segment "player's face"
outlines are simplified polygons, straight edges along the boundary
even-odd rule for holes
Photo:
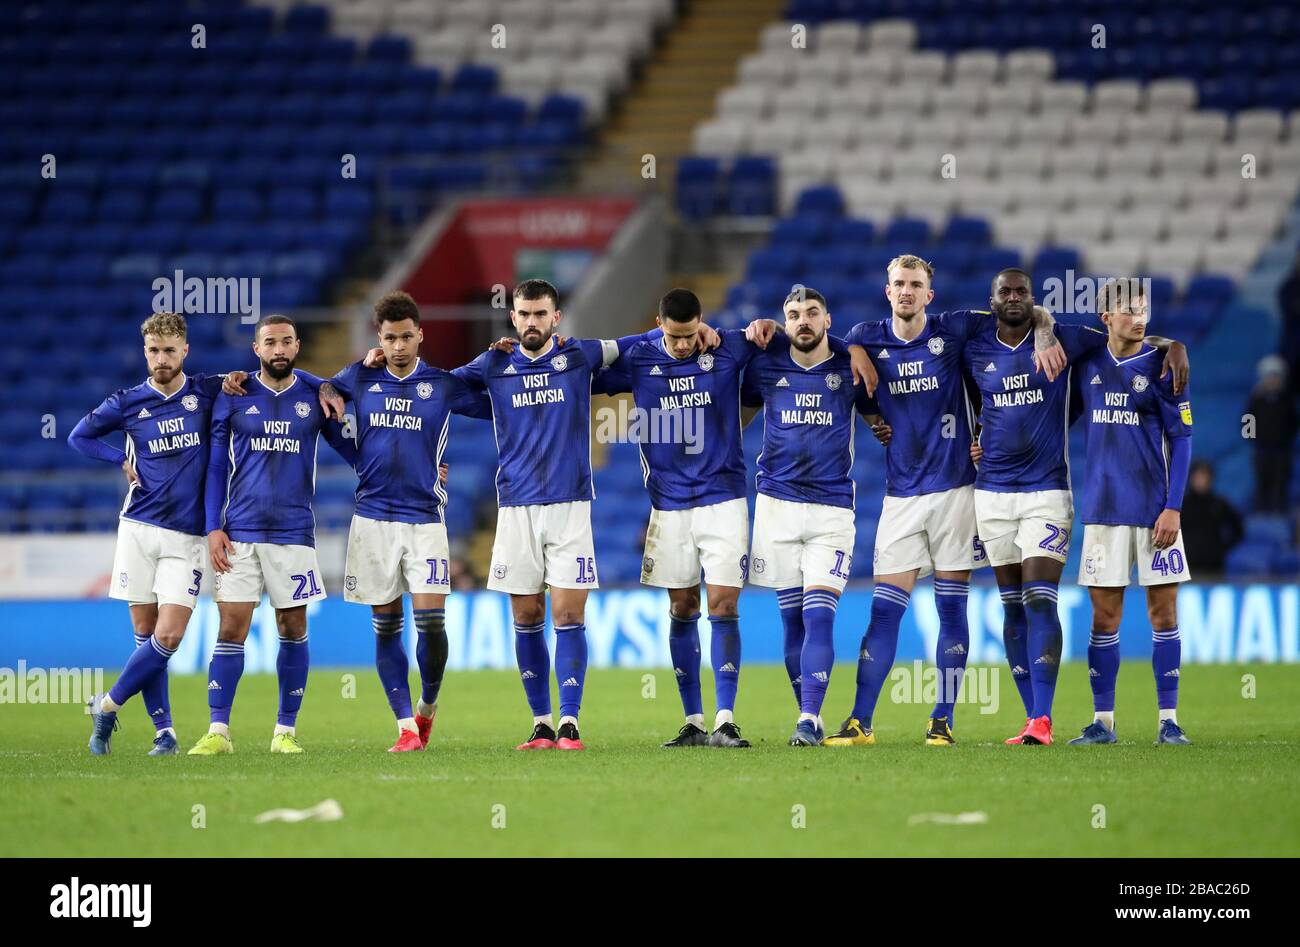
[[[255,341],[254,350],[258,356],[263,370],[273,379],[279,380],[285,378],[292,372],[300,344],[293,327],[285,324],[273,324],[263,327]]]
[[[810,299],[803,302],[795,301],[788,302],[785,306],[785,331],[793,346],[803,352],[809,352],[817,348],[823,341],[830,326],[830,317],[819,301]]]
[[[889,271],[886,292],[894,316],[907,321],[922,313],[934,296],[926,271],[921,268],[896,267]]]
[[[1123,342],[1140,342],[1145,338],[1149,315],[1148,305],[1146,299],[1139,296],[1120,303],[1114,312],[1104,312],[1102,319],[1107,326],[1111,336]]]
[[[393,367],[402,368],[409,366],[416,359],[423,337],[421,328],[411,319],[405,319],[398,321],[386,321],[381,324],[378,334],[380,345],[384,352],[387,363]]]
[[[561,313],[549,297],[533,300],[528,300],[517,297],[513,300],[514,307],[511,311],[511,319],[524,349],[528,351],[535,352],[543,348],[551,337],[561,317]]]
[[[695,353],[698,346],[698,335],[700,319],[697,317],[686,323],[660,317],[656,317],[657,324],[664,331],[664,344],[669,354],[678,359],[686,358]]]
[[[1022,327],[1030,320],[1033,310],[1034,300],[1030,283],[1022,274],[1012,273],[999,275],[993,285],[990,304],[999,321],[1012,328]]]
[[[184,338],[177,336],[162,336],[151,334],[144,338],[144,352],[147,362],[150,376],[157,385],[167,385],[181,372],[184,359],[188,353],[188,344]]]

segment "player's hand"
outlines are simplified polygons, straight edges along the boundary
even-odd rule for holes
[[[747,326],[745,332],[746,339],[761,348],[765,349],[777,330],[777,323],[770,319],[756,319]]]
[[[448,478],[448,474],[449,468],[448,464],[444,463],[439,466],[439,481],[442,485],[446,485]]]
[[[517,342],[516,338],[502,337],[488,346],[488,349],[507,353],[508,354],[512,353]]]
[[[882,445],[887,446],[892,439],[892,427],[881,419],[871,425],[871,432]]]
[[[971,443],[970,454],[972,460],[975,464],[979,464],[982,461],[983,455],[982,447],[978,441],[975,441]]]
[[[853,382],[854,386],[860,383],[864,384],[868,395],[873,396],[878,386],[879,378],[874,365],[863,346],[849,345]]]
[[[1164,509],[1154,524],[1152,540],[1154,547],[1162,550],[1170,547],[1176,541],[1181,525],[1181,516],[1180,511],[1171,509]]]
[[[327,418],[332,418],[341,422],[344,417],[344,400],[338,391],[329,381],[321,383],[318,393],[319,402]]]
[[[1058,343],[1051,348],[1044,350],[1036,350],[1033,354],[1033,360],[1036,371],[1042,371],[1049,381],[1054,381],[1065,369],[1067,362],[1067,358],[1063,347]]]
[[[128,460],[122,463],[121,467],[129,484],[139,484],[139,478],[131,462]]]
[[[701,350],[706,350],[715,348],[720,345],[722,340],[720,334],[710,326],[701,322],[698,332],[698,343]]]
[[[1163,378],[1172,372],[1173,380],[1173,390],[1175,394],[1182,394],[1186,386],[1190,372],[1186,346],[1182,342],[1171,341],[1168,351],[1165,356],[1160,377]]]
[[[380,367],[386,364],[386,357],[383,352],[382,348],[376,347],[368,351],[363,361],[363,366],[369,368]]]
[[[233,544],[224,530],[218,529],[208,533],[208,542],[211,562],[215,571],[221,573],[231,572],[232,566],[230,560],[235,551]]]
[[[237,370],[225,374],[223,378],[222,393],[233,396],[244,395],[247,393],[244,387],[244,383],[250,375],[247,371]]]

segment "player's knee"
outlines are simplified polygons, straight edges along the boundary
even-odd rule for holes
[[[681,590],[670,590],[670,613],[674,619],[683,620],[698,614],[700,610],[700,596],[697,589],[683,589]]]
[[[161,628],[154,632],[154,639],[163,647],[169,650],[175,650],[182,641],[184,633],[184,628]]]
[[[581,610],[573,607],[552,607],[552,615],[553,621],[556,626],[564,626],[578,624],[584,623],[584,613],[585,609]],[[539,616],[539,621],[543,619]]]
[[[738,618],[738,597],[727,597],[715,602],[710,601],[710,617],[728,619]]]
[[[1175,602],[1160,602],[1148,604],[1148,610],[1149,621],[1153,629],[1168,629],[1177,626],[1176,607]]]
[[[280,637],[296,639],[304,637],[307,631],[305,609],[297,609],[284,613],[276,613],[277,629]]]
[[[1092,633],[1113,634],[1119,631],[1121,612],[1117,611],[1101,610],[1094,608],[1092,627]]]

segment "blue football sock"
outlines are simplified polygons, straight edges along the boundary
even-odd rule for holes
[[[1088,654],[1088,661],[1090,682],[1094,700],[1094,711],[1099,712],[1113,712],[1115,704],[1116,681],[1120,665],[1119,640],[1119,632],[1107,633],[1094,630],[1090,635]]]
[[[939,676],[939,693],[931,718],[947,717],[950,727],[954,724],[954,710],[968,658],[970,644],[967,611],[969,581],[936,578],[934,582],[935,600],[939,618],[939,633],[936,648],[936,665]]]
[[[802,615],[806,632],[801,657],[801,669],[802,689],[800,705],[800,712],[820,716],[834,661],[833,630],[839,595],[834,591],[818,588],[803,592]]]
[[[699,612],[685,618],[678,618],[670,614],[669,650],[684,712],[687,717],[703,715],[700,673],[701,659],[698,623],[700,616]]]
[[[416,658],[422,685],[421,700],[428,705],[436,705],[442,684],[449,655],[449,643],[445,627],[445,608],[412,610],[417,632]]]
[[[143,704],[156,730],[160,732],[173,726],[169,695],[169,674],[165,671],[146,682],[141,691]],[[137,648],[152,640],[152,635],[143,635],[135,634],[134,637]]]
[[[584,623],[556,626],[556,642],[555,671],[560,693],[560,716],[577,718],[580,710],[588,661],[588,650]]]
[[[244,669],[244,643],[217,640],[210,662],[207,687],[211,722],[228,725],[237,687]]]
[[[1032,716],[1033,706],[1033,688],[1030,674],[1028,624],[1025,608],[1022,599],[1022,587],[1018,586],[999,586],[999,593],[1003,604],[1004,614],[1003,640],[1008,663],[1013,679],[1025,708],[1026,717]]]
[[[710,617],[711,633],[711,657],[714,671],[716,698],[716,711],[734,711],[741,660],[741,640],[738,617]]]
[[[109,699],[120,706],[144,688],[147,684],[160,675],[166,675],[168,661],[175,651],[167,649],[160,644],[155,637],[149,636],[147,644],[137,647],[126,663],[120,675],[109,691]]]
[[[308,638],[306,634],[301,638],[297,639],[280,636],[276,664],[280,695],[277,723],[282,726],[294,727],[304,698],[309,666],[309,651]]]
[[[1030,717],[1051,717],[1063,645],[1063,639],[1058,610],[1058,587],[1056,583],[1041,581],[1026,582],[1023,587],[1023,598],[1029,625],[1029,650],[1031,678],[1034,702]]]
[[[1176,626],[1170,629],[1153,629],[1153,642],[1152,665],[1155,678],[1159,710],[1176,710],[1177,705],[1181,656],[1181,642],[1179,630]]]
[[[534,717],[542,717],[551,714],[550,669],[550,657],[544,633],[544,621],[533,625],[515,625],[515,642],[517,661],[527,700]]]
[[[778,603],[783,629],[783,647],[785,664],[796,702],[801,705],[801,659],[805,635],[805,628],[803,622],[803,589],[798,587],[777,590]]]
[[[859,648],[855,700],[852,716],[858,719],[864,728],[870,728],[873,714],[881,690],[893,665],[897,647],[900,625],[909,603],[910,593],[887,583],[876,583],[873,592],[870,621]]]
[[[392,614],[372,614],[372,626],[375,632],[376,656],[376,666],[381,684],[391,709],[398,720],[413,717],[409,683],[409,663],[403,640],[403,614]]]

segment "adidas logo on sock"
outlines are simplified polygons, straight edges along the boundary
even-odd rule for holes
[[[789,387],[789,384],[786,378],[783,375],[777,382],[775,387]]]
[[[983,371],[986,372],[996,372],[996,367],[994,363],[990,362]]]
[[[1100,674],[1095,668],[1089,667],[1089,677],[1100,677]]]
[[[521,680],[535,679],[537,677],[536,673],[530,670],[526,670],[521,673]]]
[[[261,414],[256,405],[251,405],[245,412],[246,415],[256,415]]]
[[[824,671],[815,671],[812,675],[815,680],[822,683],[826,683],[829,678],[829,673]]]
[[[300,697],[304,696],[305,690],[300,687],[289,692],[289,696],[294,697]]]
[[[859,659],[863,661],[874,661],[869,652],[866,648],[863,648],[860,653]]]
[[[160,716],[165,713],[164,709],[160,707],[156,710],[152,712],[151,716]]]
[[[649,374],[655,376],[662,375],[662,371],[658,365],[654,365],[651,370]]]
[[[579,682],[577,681],[576,677],[570,677],[563,682],[560,686],[563,687],[575,687],[579,686]]]
[[[1175,668],[1167,671],[1162,675],[1165,677],[1180,677],[1179,669]]]
[[[944,654],[959,655],[966,654],[966,649],[962,644],[958,643],[945,650]]]
[[[802,681],[802,675],[800,674],[791,682],[797,685],[801,685]]]
[[[1049,655],[1043,655],[1034,660],[1035,665],[1047,664],[1048,665],[1055,663]]]
[[[370,392],[382,392],[382,389],[379,383],[375,383],[367,390]]]
[[[1094,375],[1090,382],[1091,385],[1096,385],[1103,384],[1102,380],[1100,379],[1099,375]]]
[[[208,690],[220,690],[222,689],[220,685],[217,681],[213,680],[208,683]]]
[[[516,370],[513,364],[508,364],[506,368],[503,373],[508,375],[513,374],[517,374]]]
[[[142,408],[138,414],[137,413],[137,418],[147,418],[151,417],[150,411],[149,413],[146,408]]]
[[[737,673],[737,668],[733,663],[727,662],[717,670],[720,673]]]
[[[678,678],[682,678],[686,676],[686,672],[682,669],[678,668],[674,668],[674,673]]]
[[[1024,675],[1029,673],[1026,669],[1019,665],[1017,665],[1012,668],[1012,675]]]

